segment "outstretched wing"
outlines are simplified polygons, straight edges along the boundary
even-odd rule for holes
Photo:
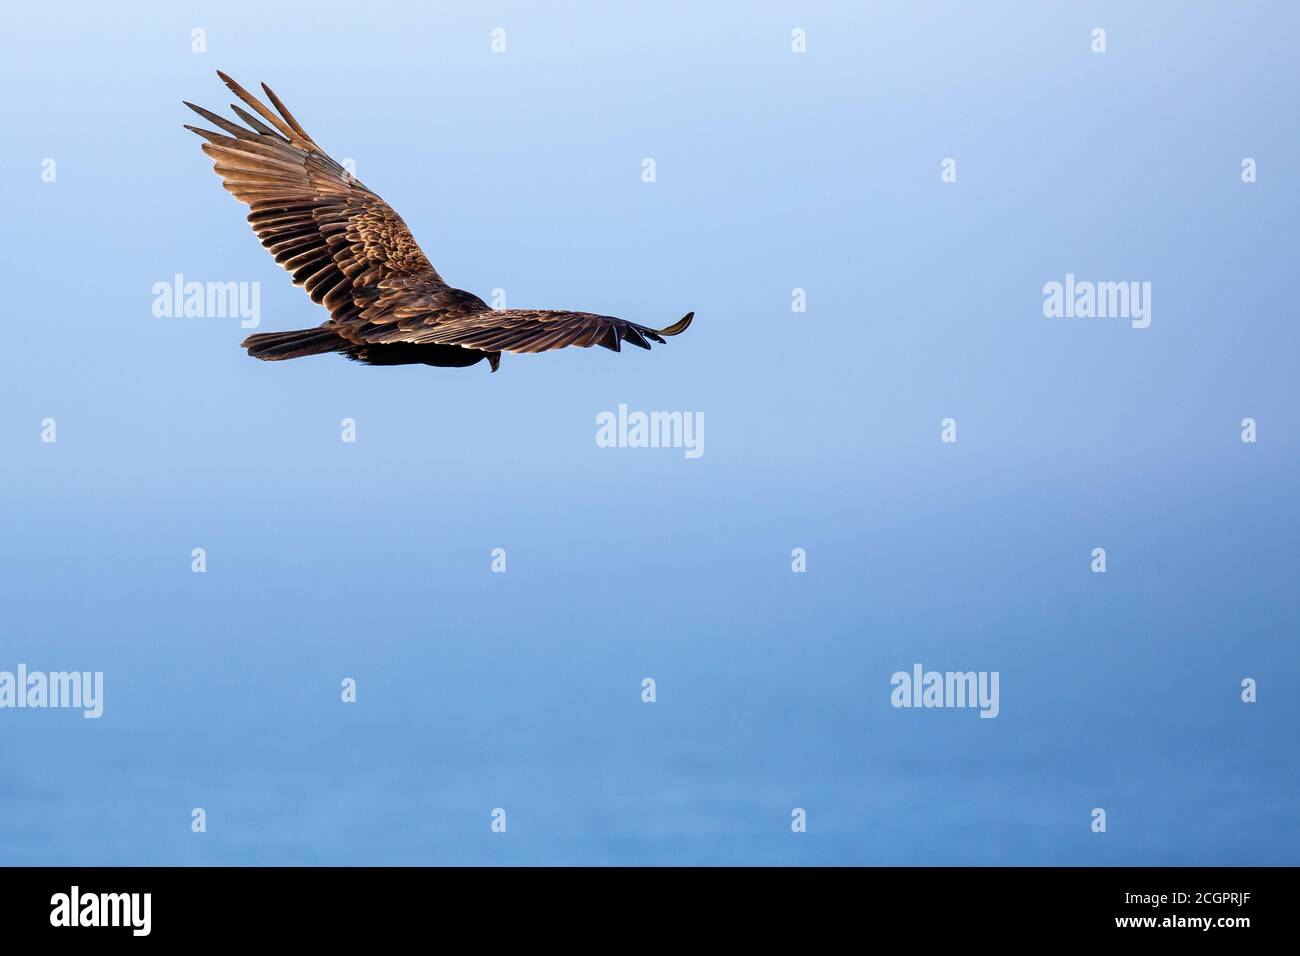
[[[663,336],[677,335],[691,324],[693,312],[665,329],[655,329],[615,317],[579,312],[543,310],[500,310],[484,309],[459,316],[447,314],[433,300],[422,306],[418,299],[393,304],[407,315],[393,323],[355,325],[346,334],[363,342],[375,344],[409,343],[422,344],[453,344],[489,352],[506,351],[519,353],[540,352],[572,346],[587,347],[598,345],[618,352],[623,341],[649,350],[651,341],[664,344]],[[382,304],[373,311],[381,312]]]
[[[253,113],[233,104],[231,108],[246,127],[190,103],[186,104],[223,132],[185,126],[208,141],[201,147],[212,159],[226,189],[250,207],[249,221],[260,241],[315,301],[331,312],[325,327],[356,344],[446,344],[487,351],[539,352],[563,347],[600,345],[618,351],[623,340],[643,348],[686,330],[694,313],[668,328],[658,330],[610,316],[560,311],[492,310],[479,297],[447,285],[423,253],[403,220],[390,206],[320,149],[266,83],[261,86],[279,116],[220,70],[218,76]]]
[[[248,219],[260,241],[316,302],[325,305],[335,323],[355,320],[391,279],[414,282],[429,295],[448,288],[417,244],[400,215],[329,156],[311,138],[270,88],[263,84],[263,90],[279,112],[278,116],[232,79],[219,71],[220,78],[257,116],[232,103],[233,112],[247,124],[247,128],[196,105],[185,103],[226,134],[186,125],[207,141],[202,148],[212,159],[226,189],[251,208]]]

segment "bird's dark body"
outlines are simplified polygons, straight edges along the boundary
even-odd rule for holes
[[[624,341],[645,349],[687,329],[694,313],[666,328],[656,329],[611,316],[558,310],[491,309],[480,297],[448,285],[432,266],[397,212],[322,151],[265,83],[262,87],[279,115],[222,73],[218,76],[256,115],[232,105],[243,126],[193,104],[187,104],[224,133],[187,126],[207,141],[202,149],[211,156],[227,190],[250,207],[249,221],[262,244],[331,317],[318,328],[252,335],[242,343],[252,358],[275,361],[336,352],[361,363],[383,366],[421,364],[442,367],[468,367],[486,359],[496,372],[502,352],[540,352],[571,346],[601,346],[617,352]]]
[[[311,355],[338,352],[355,361],[370,365],[385,366],[420,364],[441,367],[468,367],[486,359],[495,365],[499,360],[500,352],[488,352],[451,345],[397,343],[382,345],[358,345],[338,335],[326,326],[314,329],[282,333],[265,333],[251,337],[244,343],[253,357],[274,361]]]
[[[376,346],[354,346],[343,351],[347,357],[366,364],[381,366],[422,364],[439,367],[469,367],[487,358],[494,366],[499,360],[500,352],[488,352],[451,345],[422,345],[397,344]]]

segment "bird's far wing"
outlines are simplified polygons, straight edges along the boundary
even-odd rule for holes
[[[248,219],[261,242],[317,303],[324,304],[337,324],[357,321],[367,304],[376,300],[384,286],[412,279],[429,295],[447,286],[424,255],[400,215],[319,148],[269,87],[261,85],[279,116],[224,73],[217,74],[254,113],[232,104],[232,108],[247,128],[191,103],[186,104],[226,134],[186,125],[207,141],[202,148],[213,160],[226,189],[251,208]]]
[[[654,329],[615,317],[579,312],[540,310],[494,310],[485,308],[456,316],[439,307],[434,300],[446,297],[436,292],[430,299],[428,312],[421,314],[423,307],[418,298],[407,298],[400,307],[409,313],[401,320],[378,327],[354,329],[358,341],[374,343],[396,343],[452,344],[485,351],[540,352],[572,346],[587,347],[597,344],[618,352],[623,341],[649,350],[651,341],[664,344],[663,336],[678,335],[690,325],[694,313],[689,313],[676,323],[663,329]]]

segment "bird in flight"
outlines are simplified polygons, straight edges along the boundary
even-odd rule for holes
[[[225,133],[185,125],[208,142],[201,147],[212,159],[226,189],[251,209],[248,219],[261,243],[331,317],[316,329],[250,335],[242,344],[253,358],[272,361],[336,352],[370,365],[423,364],[444,367],[467,367],[486,358],[495,373],[503,351],[525,353],[598,345],[618,352],[623,341],[646,349],[686,330],[694,313],[665,328],[655,329],[616,317],[571,311],[493,309],[475,295],[448,285],[429,262],[399,214],[318,146],[269,87],[261,86],[279,116],[223,72],[217,74],[252,113],[232,103],[232,110],[247,128],[191,103],[185,104]]]

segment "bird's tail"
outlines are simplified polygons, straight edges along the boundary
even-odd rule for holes
[[[274,361],[339,351],[350,345],[329,328],[319,327],[311,329],[277,333],[266,333],[249,336],[241,344],[251,357],[267,361]]]

